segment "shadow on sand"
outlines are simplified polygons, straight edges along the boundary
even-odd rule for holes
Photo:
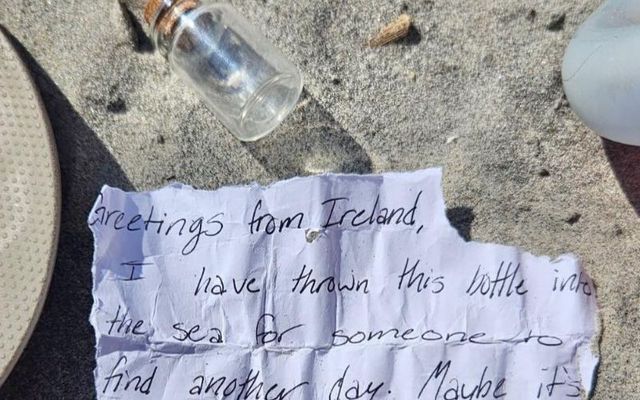
[[[616,177],[628,200],[635,210],[636,214],[640,216],[640,147],[617,143],[606,139],[602,139],[605,152]]]
[[[325,172],[348,173],[369,173],[373,169],[371,160],[366,152],[316,99],[304,89],[297,108],[283,122],[274,133],[256,142],[244,143],[245,146],[257,161],[261,163],[270,174],[279,179]]]

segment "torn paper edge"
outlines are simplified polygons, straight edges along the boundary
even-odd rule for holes
[[[512,248],[525,255],[551,262],[564,258],[569,258],[576,262],[592,283],[593,281],[580,258],[570,252],[564,253],[554,257],[543,255],[537,255],[525,250],[521,246],[475,240],[466,241],[452,224],[446,215],[446,204],[444,196],[443,177],[443,168],[428,168],[416,170],[384,172],[373,174],[326,173],[317,175],[301,176],[276,181],[263,185],[255,181],[247,184],[227,185],[211,190],[195,188],[191,185],[175,182],[156,189],[144,191],[127,191],[107,185],[103,185],[86,219],[94,239],[92,263],[92,298],[95,286],[96,244],[96,231],[89,225],[90,219],[99,205],[100,196],[107,190],[113,190],[118,191],[125,195],[151,195],[168,188],[190,190],[199,192],[214,193],[234,188],[246,188],[264,191],[293,182],[303,180],[309,180],[323,177],[372,178],[378,178],[383,180],[387,176],[392,176],[404,175],[422,172],[433,174],[438,181],[439,193],[437,193],[437,200],[442,210],[441,218],[447,221],[448,227],[453,230],[464,243],[471,243],[502,246]],[[599,306],[597,287],[594,283],[595,290],[596,308],[594,319],[595,332],[591,341],[591,346],[584,348],[592,354],[577,354],[577,365],[584,391],[582,399],[590,399],[595,389],[600,361],[600,345],[602,338],[602,325],[601,310]],[[307,242],[311,243],[324,233],[319,229],[309,227],[304,229]],[[99,336],[97,326],[93,320],[93,310],[95,306],[95,297],[89,321],[93,328],[96,342],[95,346],[95,357],[98,358],[98,342]],[[93,379],[97,381],[98,366],[95,366]]]

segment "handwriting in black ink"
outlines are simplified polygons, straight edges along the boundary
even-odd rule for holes
[[[224,227],[222,220],[224,213],[216,213],[209,217],[200,216],[192,219],[182,217],[174,218],[165,213],[160,217],[155,214],[155,207],[152,205],[146,218],[141,214],[132,215],[118,209],[109,210],[101,205],[95,209],[93,217],[89,222],[89,226],[103,226],[117,231],[132,232],[142,231],[168,237],[172,235],[180,237],[187,235],[187,240],[180,252],[184,255],[189,255],[195,251],[203,237],[214,237],[220,234]],[[98,198],[98,203],[102,205],[103,199],[102,192]]]
[[[289,216],[279,219],[268,213],[264,213],[260,215],[257,215],[258,210],[262,209],[262,200],[259,200],[254,207],[251,221],[249,222],[250,232],[252,234],[260,232],[264,232],[270,235],[276,233],[276,232],[281,233],[286,229],[300,229],[302,226],[304,218],[304,213],[299,212],[292,216]]]
[[[258,318],[255,329],[255,336],[256,344],[259,346],[275,342],[281,343],[285,334],[289,333],[304,326],[304,324],[299,324],[280,331],[280,332],[274,329],[268,330],[267,325],[275,326],[276,318],[273,314],[265,313]]]
[[[591,296],[592,292],[591,283],[583,273],[584,272],[579,272],[579,274],[573,273],[568,276],[564,277],[559,277],[557,276],[554,278],[553,291],[563,292],[566,291],[572,291],[576,293],[581,293],[587,296]],[[558,269],[554,269],[555,273],[559,273]]]
[[[140,375],[135,375],[127,370],[117,373],[115,372],[121,367],[125,367],[128,361],[126,356],[121,356],[113,367],[109,376],[104,378],[105,382],[102,392],[104,394],[109,390],[116,394],[118,391],[133,392],[138,392],[146,395],[150,394],[158,367],[154,367],[152,374],[145,379]]]
[[[384,382],[376,383],[369,381],[361,384],[359,380],[350,376],[347,380],[349,370],[352,366],[348,365],[344,370],[341,376],[333,383],[327,400],[353,400],[365,398],[371,400],[381,391],[384,385]],[[390,389],[387,394],[391,393]]]
[[[227,286],[224,279],[220,275],[210,276],[206,276],[207,268],[203,266],[194,291],[194,296],[198,296],[200,293],[212,295],[223,295],[228,292]],[[255,278],[231,278],[231,290],[236,294],[241,294],[244,292],[251,294],[260,293],[260,289]]]
[[[560,367],[556,366],[553,370],[553,375],[549,383],[540,383],[536,399],[542,399],[564,397],[576,398],[581,397],[581,385],[579,380],[574,378],[566,367]],[[543,368],[542,371],[547,372],[550,368]]]
[[[520,267],[520,263],[512,270],[513,265],[510,261],[504,270],[505,263],[503,260],[494,277],[488,273],[481,273],[482,265],[478,266],[475,274],[466,291],[471,297],[477,293],[483,296],[488,296],[489,298],[498,297],[509,297],[512,295],[525,295],[528,291],[525,287],[525,281],[523,278],[516,281]]]
[[[370,209],[364,208],[348,208],[350,199],[346,197],[338,197],[327,199],[321,203],[325,210],[326,217],[322,225],[323,229],[335,226],[340,227],[356,227],[364,225],[402,225],[411,226],[415,225],[415,214],[417,210],[422,191],[417,193],[413,206],[409,208],[405,207],[390,208],[386,207],[380,208],[380,196],[378,195],[373,205]]]
[[[427,275],[423,272],[418,270],[421,260],[417,259],[414,264],[410,268],[410,259],[407,257],[403,272],[398,276],[399,280],[397,290],[407,289],[406,290],[414,288],[417,293],[428,290],[430,293],[435,294],[441,293],[445,287],[444,282],[444,276],[435,276]]]
[[[177,333],[173,335],[173,338],[181,342],[200,343],[205,340],[211,344],[216,344],[223,343],[223,338],[221,330],[218,328],[201,329],[201,325],[197,324],[189,327],[183,322],[177,322],[172,327]]]
[[[153,265],[153,263],[141,261],[131,261],[123,262],[119,265],[130,268],[130,272],[126,278],[122,280],[129,281],[133,281],[143,279],[141,275],[140,269],[136,269],[136,267],[146,266]]]
[[[346,283],[333,276],[325,277],[318,281],[313,276],[314,268],[308,268],[304,264],[297,277],[292,279],[294,285],[291,292],[302,294],[306,293],[313,294],[317,294],[323,291],[328,293],[332,293],[336,291],[341,292],[358,292],[368,294],[369,292],[368,286],[370,281],[366,278],[357,280],[352,271],[351,279],[347,278]]]
[[[355,345],[367,342],[372,342],[395,343],[400,344],[410,342],[435,342],[465,344],[465,343],[483,345],[495,343],[497,341],[485,341],[481,340],[488,335],[484,332],[478,332],[470,333],[461,331],[442,333],[432,329],[420,330],[412,328],[401,329],[395,328],[391,328],[384,330],[370,330],[364,331],[360,330],[350,333],[343,329],[335,330],[332,334],[332,346],[337,347],[348,345]]]
[[[535,334],[531,330],[525,335],[520,333],[512,337],[502,338],[492,338],[485,332],[480,331],[474,332],[459,331],[441,332],[433,329],[399,328],[394,327],[384,330],[377,329],[348,331],[345,329],[339,329],[332,332],[332,346],[337,347],[373,342],[377,342],[400,345],[413,342],[449,343],[458,344],[488,345],[502,343],[531,343],[546,347],[556,347],[564,344],[562,339],[553,335]]]
[[[494,380],[486,378],[488,366],[485,366],[479,379],[476,384],[469,384],[456,377],[447,378],[449,374],[452,361],[448,360],[446,362],[440,361],[431,373],[421,388],[418,395],[418,400],[424,397],[436,400],[443,398],[448,400],[469,399],[497,399],[506,397],[505,387],[506,378],[496,377]],[[429,397],[429,393],[433,393],[433,397]],[[443,395],[440,397],[441,391]]]
[[[108,335],[116,334],[123,335],[131,334],[134,335],[145,335],[147,332],[142,328],[145,323],[144,320],[135,320],[129,317],[129,312],[125,310],[123,314],[120,315],[122,308],[119,304],[116,313],[113,319],[107,321],[108,325],[109,323]]]
[[[260,377],[260,371],[255,371],[251,368],[246,377],[239,378],[235,377],[228,377],[223,375],[218,377],[201,375],[194,377],[192,381],[193,385],[189,390],[189,395],[213,395],[218,399],[226,398],[245,399],[284,400],[297,390],[309,384],[309,382],[305,381],[295,384],[291,389],[283,387],[276,382],[267,388],[265,383]]]

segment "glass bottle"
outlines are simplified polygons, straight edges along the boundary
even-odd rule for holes
[[[257,140],[271,132],[292,110],[298,101],[303,85],[302,77],[297,67],[293,64],[230,5],[206,0],[149,0],[144,12],[144,18],[151,27],[153,39],[157,49],[167,58],[173,71],[198,92],[222,123],[239,139],[245,141]]]

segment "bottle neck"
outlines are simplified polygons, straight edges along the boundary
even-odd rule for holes
[[[144,18],[151,30],[151,36],[157,49],[166,57],[176,29],[183,15],[199,6],[201,0],[149,0],[144,11]]]

